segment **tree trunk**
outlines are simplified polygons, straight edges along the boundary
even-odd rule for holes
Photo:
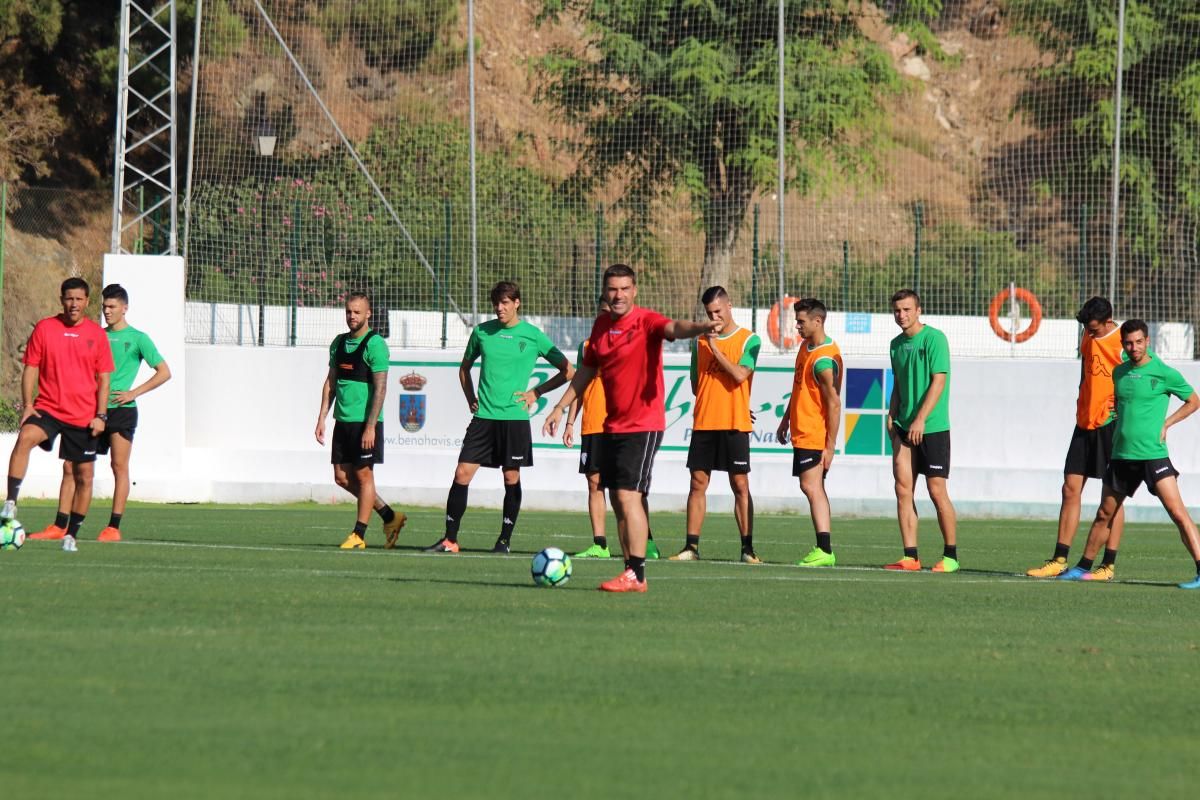
[[[707,288],[718,285],[726,288],[735,304],[742,299],[735,297],[730,285],[733,269],[732,258],[752,195],[752,183],[749,176],[740,170],[727,168],[724,175],[725,187],[710,187],[710,199],[704,210],[705,234],[704,257],[696,303],[698,319],[705,319],[703,306],[700,302],[700,297]]]

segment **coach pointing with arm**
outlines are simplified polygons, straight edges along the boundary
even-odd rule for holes
[[[604,272],[604,294],[611,312],[595,319],[584,360],[563,396],[549,413],[542,433],[555,437],[563,413],[599,372],[606,398],[607,416],[604,426],[602,462],[600,466],[601,486],[608,488],[627,565],[621,575],[600,585],[601,590],[613,592],[646,592],[644,566],[649,523],[641,500],[650,488],[652,465],[665,429],[665,418],[662,341],[690,338],[719,330],[721,323],[712,319],[701,322],[672,320],[656,312],[636,305],[636,272],[625,264],[614,264]]]

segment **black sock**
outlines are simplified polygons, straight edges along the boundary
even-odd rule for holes
[[[741,539],[742,552],[745,553],[753,554],[754,551],[753,546],[753,535],[751,533]]]
[[[698,546],[700,537],[699,535],[686,534],[685,548],[694,550],[698,550]]]
[[[56,527],[65,529],[67,527],[69,519],[69,513],[58,511],[55,516],[54,525]]]
[[[1093,564],[1093,559],[1089,558],[1081,558],[1077,564],[1077,567],[1083,570],[1088,571],[1092,570]]]
[[[395,517],[395,513],[391,507],[385,503],[382,507],[376,509],[376,512],[381,518],[385,524],[392,522]]]
[[[645,557],[630,556],[626,561],[627,568],[633,570],[638,581],[645,582]]]
[[[944,545],[943,557],[952,559],[957,560],[957,550],[956,545]]]
[[[520,511],[522,499],[522,488],[520,482],[510,485],[506,483],[503,504],[503,517],[499,540],[505,543],[510,541]]]
[[[1197,575],[1200,576],[1200,560],[1198,560],[1194,563],[1196,563]]]
[[[906,547],[903,549],[904,557],[911,558],[915,560],[919,560],[918,555],[918,547]]]
[[[607,536],[594,536],[593,539],[595,545],[603,549],[607,549]]]
[[[817,547],[826,554],[831,554],[831,532],[818,532],[816,535]]]
[[[1117,550],[1106,548],[1103,555],[1101,566],[1114,566],[1117,558]]]
[[[7,480],[7,500],[15,502],[18,498],[19,493],[23,478],[14,477],[10,475]]]
[[[1061,559],[1066,562],[1070,550],[1070,546],[1062,543],[1056,543],[1053,559],[1056,560]]]
[[[69,515],[67,530],[67,535],[77,537],[79,531],[85,519],[85,515],[77,514],[73,512]]]
[[[356,521],[354,527],[353,532],[364,538],[368,528],[368,523],[366,522]]]
[[[457,541],[457,537],[461,520],[466,511],[469,486],[453,482],[448,494],[446,507],[445,538],[450,541]]]
[[[652,533],[653,532],[648,530],[647,535],[647,540],[650,541],[654,541],[654,538]]]
[[[112,513],[110,516],[109,527],[119,530],[120,523],[123,515],[116,513]],[[56,517],[56,526],[58,523]]]

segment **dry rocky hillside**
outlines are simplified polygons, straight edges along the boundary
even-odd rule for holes
[[[885,49],[906,81],[906,91],[889,101],[889,147],[881,156],[883,175],[878,184],[861,184],[821,198],[788,197],[789,248],[800,264],[837,262],[844,238],[865,252],[887,253],[912,241],[911,208],[917,200],[926,203],[933,224],[939,215],[995,224],[1046,211],[1030,200],[1020,166],[1004,163],[1014,146],[1037,134],[1013,109],[1026,83],[1025,70],[1039,64],[1039,54],[1029,42],[1007,35],[1003,20],[989,0],[958,2],[957,21],[936,33],[942,54],[923,54],[907,35],[888,26],[881,11],[864,15],[860,25],[865,35]],[[528,0],[476,0],[478,137],[482,148],[502,146],[518,152],[526,165],[558,178],[574,167],[569,154],[554,143],[573,134],[535,102],[529,59],[580,41],[580,29],[570,23],[539,27],[533,22],[537,3]],[[374,125],[397,116],[428,113],[431,108],[465,122],[467,115],[467,69],[381,73],[346,40],[329,44],[315,29],[289,30],[340,123],[353,140],[360,141]],[[68,274],[81,274],[97,282],[108,233],[108,213],[92,199],[90,209],[72,214],[72,225],[19,228],[8,223],[4,316],[5,366],[2,377],[5,394],[12,398],[18,369],[16,348],[38,316],[53,311],[54,287]],[[266,91],[301,108],[291,149],[312,156],[337,146],[331,134],[293,76],[271,71],[264,60],[251,81],[244,79],[248,53],[240,53],[235,64],[208,63],[203,67],[214,114],[232,121],[244,116],[256,93]],[[660,214],[659,233],[686,244],[678,255],[679,262],[699,264],[703,248],[684,200]],[[766,236],[773,236],[776,207],[772,194],[760,198]],[[1003,193],[989,189],[990,172],[1014,176]],[[448,46],[461,48],[467,37],[462,14]],[[749,264],[749,236],[742,237],[736,264]]]

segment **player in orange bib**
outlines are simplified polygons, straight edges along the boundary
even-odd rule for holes
[[[1080,522],[1082,490],[1088,478],[1103,479],[1112,453],[1116,414],[1112,370],[1126,359],[1118,326],[1112,318],[1113,310],[1111,303],[1103,297],[1092,297],[1082,307],[1076,317],[1084,329],[1080,344],[1081,373],[1076,412],[1076,425],[1072,434],[1065,462],[1057,540],[1053,556],[1042,565],[1027,571],[1028,576],[1039,578],[1054,578],[1068,569],[1068,555]],[[1113,538],[1119,542],[1124,522],[1124,506],[1120,505],[1112,522]],[[1110,551],[1106,549],[1103,567],[1111,567]]]
[[[735,517],[741,539],[741,562],[761,565],[753,546],[753,504],[749,486],[750,458],[749,432],[753,429],[750,413],[750,398],[753,375],[761,345],[760,337],[734,322],[729,296],[723,286],[708,287],[701,297],[708,319],[721,323],[719,330],[698,337],[692,348],[691,383],[695,399],[693,427],[687,461],[691,476],[687,506],[685,547],[670,560],[690,561],[699,559],[699,538],[706,511],[706,493],[713,469],[727,472],[734,497]]]
[[[802,337],[796,359],[792,390],[787,411],[776,432],[777,439],[785,445],[790,439],[793,449],[793,475],[798,477],[801,489],[808,501],[816,538],[816,546],[796,564],[803,567],[834,567],[837,559],[831,548],[831,511],[824,484],[833,460],[841,413],[840,394],[844,370],[840,348],[824,331],[827,308],[819,299],[809,298],[797,301],[794,305],[797,332]]]

